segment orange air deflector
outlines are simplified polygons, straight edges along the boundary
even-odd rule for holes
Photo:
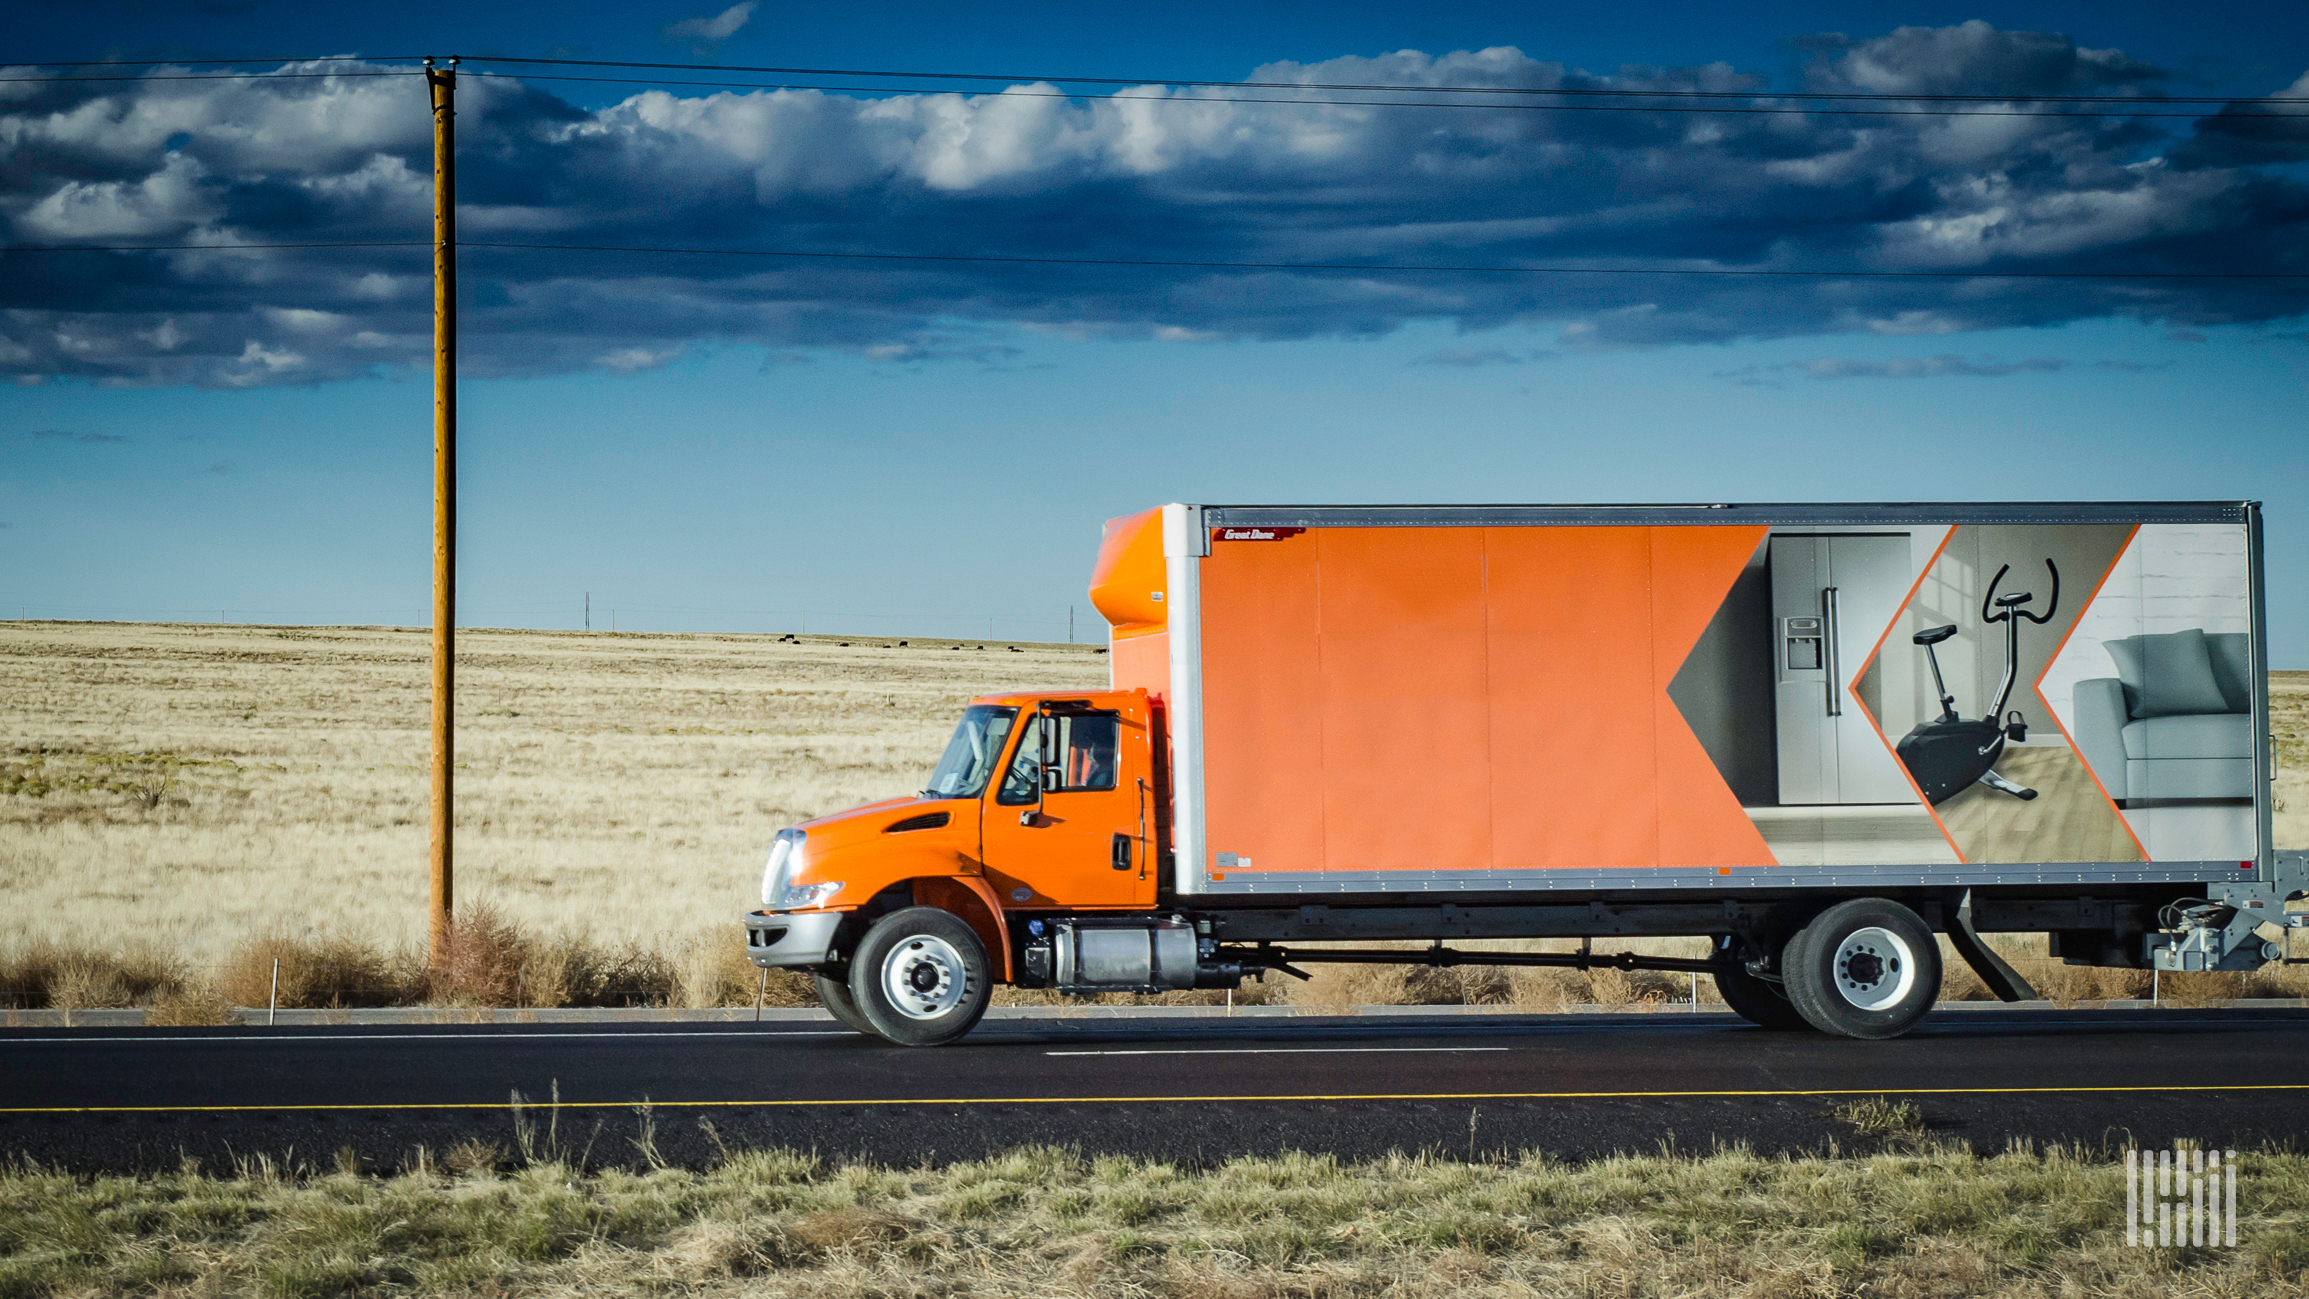
[[[1089,590],[1090,601],[1111,626],[1117,638],[1163,630],[1168,624],[1163,598],[1167,580],[1160,508],[1107,521]]]
[[[1162,514],[1160,507],[1107,521],[1090,588],[1091,603],[1110,624],[1110,686],[1116,690],[1145,689],[1157,700],[1169,696],[1168,617],[1163,597],[1167,583],[1167,565],[1163,550]]]
[[[1386,872],[1772,865],[1773,856],[1666,691],[1764,535],[1762,526],[1321,529],[1256,545],[1215,546],[1202,571],[1209,852],[1234,854],[1238,871]]]

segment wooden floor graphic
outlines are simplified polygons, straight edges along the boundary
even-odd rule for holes
[[[1789,866],[1955,864],[1958,858],[1922,804],[1905,805],[1874,805],[1755,807],[1746,809],[1779,864]]]
[[[2116,809],[2107,801],[2076,754],[2064,745],[2010,746],[1997,764],[1998,773],[2038,792],[2035,800],[2024,800],[1975,784],[1953,796],[1937,808],[1941,821],[1967,861],[1989,863],[2145,860]]]

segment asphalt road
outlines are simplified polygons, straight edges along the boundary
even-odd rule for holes
[[[1566,1158],[1740,1141],[1764,1151],[1869,1147],[1830,1111],[1857,1096],[1913,1099],[1933,1132],[1992,1151],[2017,1138],[2098,1146],[2190,1138],[2233,1147],[2309,1136],[2309,1010],[1943,1014],[1906,1039],[1875,1043],[1758,1030],[1721,1016],[991,1021],[960,1046],[903,1050],[817,1023],[0,1031],[0,1152],[85,1171],[172,1167],[186,1154],[214,1162],[257,1151],[325,1163],[348,1148],[372,1168],[399,1165],[419,1143],[438,1151],[472,1136],[514,1149],[519,1121],[596,1162],[638,1163],[645,1126],[660,1157],[702,1163],[727,1147],[789,1146],[900,1164],[968,1158],[1026,1142],[1200,1162],[1294,1148],[1363,1157],[1419,1148],[1466,1155],[1541,1149]]]

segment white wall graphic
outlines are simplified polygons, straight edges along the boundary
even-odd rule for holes
[[[2106,645],[2113,640],[2199,629],[2209,636],[2250,631],[2246,535],[2242,525],[2142,525],[2063,648],[2046,670],[2040,688],[2048,704],[2112,794],[2130,794],[2124,816],[2152,860],[2246,860],[2255,854],[2255,826],[2248,785],[2226,798],[2227,786],[2187,789],[2184,797],[2140,797],[2141,788],[2125,788],[2124,777],[2103,769],[2123,765],[2105,723],[2079,715],[2093,711],[2091,698],[2079,699],[2079,684],[2119,677],[2119,667]],[[2207,728],[2227,728],[2249,736],[2249,724],[2210,714],[2177,719],[2194,732],[2190,739],[2204,747]],[[2135,734],[2123,757],[2195,756],[2195,751],[2163,749]],[[2201,751],[2209,754],[2221,744],[2217,738]],[[2152,795],[2170,793],[2151,785]]]

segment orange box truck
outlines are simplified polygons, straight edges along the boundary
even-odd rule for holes
[[[1107,523],[1090,596],[1110,625],[1111,689],[991,696],[972,701],[922,792],[810,821],[777,834],[746,935],[756,965],[812,970],[823,1003],[847,1026],[906,1045],[944,1044],[970,1030],[999,982],[1083,994],[1227,987],[1319,962],[1608,966],[1710,974],[1730,1009],[1763,1026],[1881,1039],[1907,1031],[1933,1006],[1941,981],[1938,933],[2005,999],[2034,994],[1979,938],[1982,931],[2043,931],[2071,964],[2199,970],[2252,968],[2289,952],[2286,903],[2309,881],[2302,855],[2272,850],[2260,510],[2254,502],[1419,507],[1164,506]],[[1711,954],[1691,959],[1459,948],[1462,940],[1705,936]]]

